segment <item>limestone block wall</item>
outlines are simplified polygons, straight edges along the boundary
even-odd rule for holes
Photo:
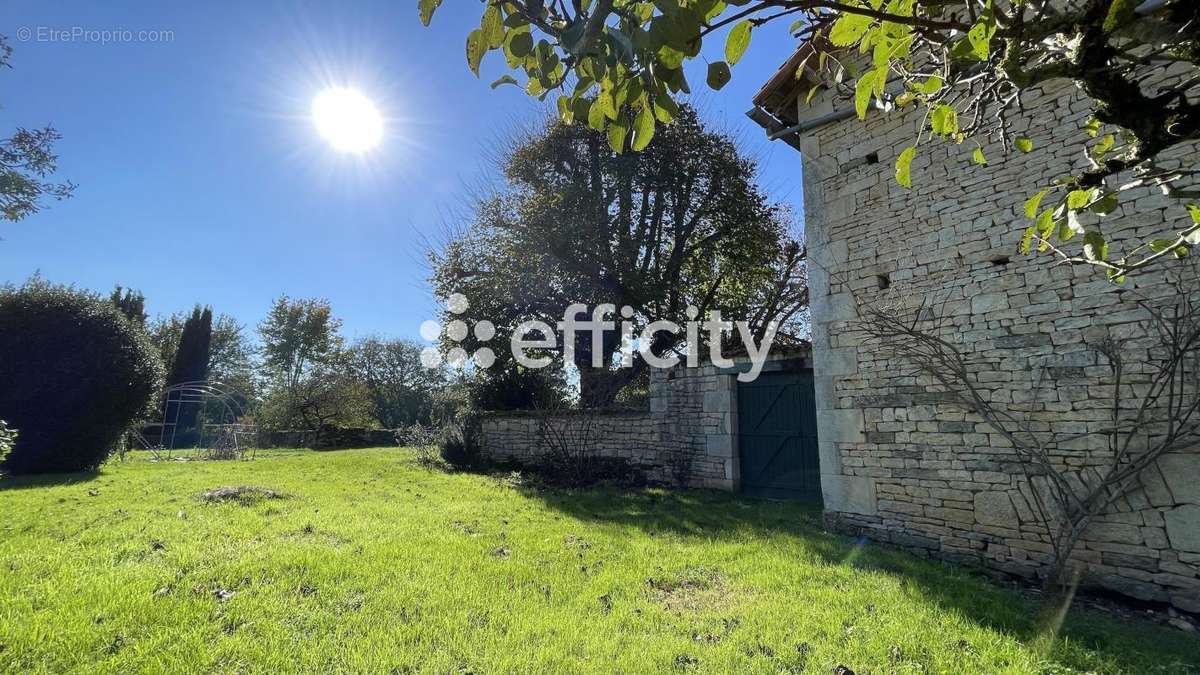
[[[550,416],[528,412],[490,413],[483,418],[484,447],[492,458],[534,465],[550,449],[545,437],[584,442],[596,453],[603,456],[625,458],[635,467],[644,471],[651,480],[665,481],[664,466],[658,457],[659,437],[659,426],[647,412],[612,410],[587,415],[568,413]],[[543,432],[542,425],[552,426],[549,431]]]
[[[734,491],[738,489],[737,412],[737,374],[749,368],[744,359],[735,360],[738,364],[731,368],[721,368],[711,364],[651,371],[649,409],[642,411],[611,411],[592,415],[590,434],[597,452],[604,455],[625,458],[645,472],[650,480],[670,484],[678,484],[677,473],[686,474],[688,486]],[[554,418],[527,412],[489,414],[484,417],[483,428],[486,450],[496,458],[532,462],[547,451],[540,425],[551,424],[570,435],[580,429],[579,415],[568,413]],[[808,367],[807,352],[791,351],[777,355],[763,370]]]
[[[1117,288],[1089,269],[1074,269],[1016,252],[1025,219],[1022,202],[1055,177],[1085,161],[1077,145],[1090,106],[1067,85],[1036,91],[1024,101],[1029,113],[1011,132],[1030,135],[1038,143],[1033,153],[1004,156],[989,148],[986,168],[973,165],[970,147],[936,142],[923,143],[913,166],[913,189],[905,190],[893,180],[895,157],[916,138],[916,117],[872,115],[864,122],[854,118],[818,127],[802,138],[807,235],[810,246],[814,361],[824,499],[829,523],[946,559],[971,562],[1022,575],[1032,576],[1047,562],[1051,545],[1031,512],[1029,488],[1009,442],[973,416],[946,402],[938,387],[914,375],[906,364],[887,359],[855,329],[861,302],[883,300],[915,303],[924,297],[945,304],[949,338],[958,341],[984,374],[979,379],[995,403],[1030,413],[1059,430],[1094,431],[1106,424],[1107,413],[1097,402],[1107,370],[1092,348],[1106,338],[1130,339],[1134,350],[1145,348],[1145,315],[1134,303],[1132,291],[1157,297],[1170,294],[1159,269]],[[1139,490],[1090,527],[1076,555],[1087,564],[1087,581],[1145,600],[1170,602],[1183,609],[1200,612],[1200,454],[1195,450],[1166,457]],[[1127,241],[1182,227],[1187,216],[1180,204],[1146,188],[1136,188],[1102,227],[1111,240]],[[1060,447],[1060,461],[1073,467],[1097,462],[1104,448],[1083,442]],[[1037,371],[1053,378],[1033,401]]]

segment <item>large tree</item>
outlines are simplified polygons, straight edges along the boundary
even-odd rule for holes
[[[249,342],[244,326],[227,314],[216,314],[211,321],[211,336],[209,342],[206,373],[208,379],[234,385],[248,397],[253,393],[253,380],[255,368],[253,347]],[[174,363],[177,351],[181,343],[185,325],[189,322],[190,315],[181,312],[157,317],[148,323],[147,332],[153,344],[157,347],[164,362],[169,366]]]
[[[292,299],[285,295],[275,299],[266,318],[257,326],[262,345],[262,356],[268,379],[268,410],[273,411],[269,424],[282,427],[302,422],[298,408],[300,388],[315,370],[329,365],[341,352],[343,340],[338,333],[342,322],[333,316],[330,303],[323,299]]]
[[[37,129],[17,128],[10,136],[0,139],[0,220],[17,221],[40,210],[48,199],[60,200],[70,196],[75,186],[69,182],[57,183],[48,182],[47,178],[56,170],[58,157],[54,152],[54,143],[62,137],[52,126]],[[12,50],[5,36],[0,35],[0,68],[11,67],[9,62]]]
[[[691,91],[682,64],[700,55],[705,37],[725,28],[724,60],[708,64],[707,84],[720,90],[750,44],[756,26],[785,19],[811,55],[798,64],[796,78],[845,88],[862,118],[875,98],[886,111],[916,106],[925,110],[921,130],[911,146],[896,156],[897,182],[907,187],[917,178],[910,169],[921,143],[939,139],[959,144],[981,164],[995,152],[1035,152],[1039,141],[1010,131],[1028,92],[1056,80],[1072,83],[1093,106],[1094,116],[1077,138],[1087,168],[1030,187],[1024,250],[1054,251],[1069,262],[1098,266],[1115,280],[1162,259],[1185,256],[1200,243],[1200,193],[1194,144],[1200,137],[1200,4],[1193,0],[765,0],[730,2],[719,0],[603,0],[564,2],[537,0],[488,0],[466,43],[467,64],[477,74],[486,52],[500,50],[508,67],[526,82],[507,74],[492,85],[515,84],[541,99],[554,95],[561,118],[605,131],[614,148],[645,148],[659,124],[670,123],[677,113],[671,96]],[[1120,251],[1107,240],[1102,228],[1081,215],[1116,213],[1127,189],[1155,187],[1180,201],[1179,218],[1167,219],[1158,235]],[[418,0],[420,19],[428,25],[441,0]]]
[[[347,351],[345,367],[353,379],[364,386],[369,399],[371,416],[384,428],[396,428],[418,423],[428,425],[434,412],[436,391],[445,384],[444,370],[425,368],[421,361],[422,346],[409,340],[368,337],[355,342]]]
[[[682,107],[674,124],[664,128],[642,152],[616,154],[601,133],[584,127],[555,122],[512,148],[503,168],[509,187],[481,203],[467,230],[434,256],[434,289],[444,297],[457,292],[468,297],[467,319],[494,323],[499,339],[482,339],[474,332],[459,342],[471,352],[486,346],[498,355],[497,372],[510,368],[507,338],[523,321],[534,319],[555,325],[570,304],[630,306],[636,332],[653,320],[688,321],[687,307],[696,307],[702,319],[718,309],[726,320],[750,320],[756,338],[761,339],[771,321],[786,323],[797,317],[808,303],[803,280],[804,248],[788,237],[788,212],[768,202],[753,181],[755,167],[726,136],[704,129],[693,109]],[[618,330],[604,333],[600,369],[592,369],[592,339],[583,333],[575,343],[575,365],[581,369],[582,398],[598,405],[611,402],[625,385],[644,375],[648,364],[637,354],[630,368],[612,368],[622,340]],[[655,354],[701,346],[685,344],[681,336],[660,331],[651,346]]]
[[[330,303],[323,299],[292,299],[285,295],[274,301],[266,319],[259,325],[258,330],[262,342],[264,365],[280,378],[285,388],[292,389],[309,368],[326,362],[339,351],[343,341],[338,332],[341,326],[341,320],[333,317]]]
[[[212,311],[210,307],[201,307],[197,305],[183,322],[178,343],[173,356],[167,380],[167,386],[188,382],[207,380],[212,334]]]
[[[212,310],[208,307],[201,308],[198,304],[183,323],[179,339],[170,365],[166,382],[167,387],[184,383],[208,380],[208,365],[212,334]],[[174,432],[186,434],[182,437],[191,440],[192,430],[196,427],[200,413],[200,405],[181,402],[179,397],[167,398],[165,414],[167,420],[175,424]]]

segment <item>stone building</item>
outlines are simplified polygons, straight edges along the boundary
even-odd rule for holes
[[[1055,264],[1045,256],[1022,256],[1016,249],[1026,222],[1021,205],[1031,194],[1084,161],[1077,144],[1091,105],[1067,82],[1032,92],[1013,131],[1036,139],[1034,152],[1004,156],[989,147],[986,167],[973,164],[970,145],[924,142],[912,167],[913,189],[905,189],[894,181],[894,159],[916,139],[920,114],[869,113],[865,122],[854,116],[853,103],[828,90],[806,105],[802,99],[815,82],[793,76],[803,54],[796,54],[761,90],[749,115],[771,134],[798,149],[802,157],[806,234],[810,248],[814,372],[822,491],[828,524],[953,561],[967,562],[1029,577],[1048,561],[1051,548],[1031,509],[1030,488],[1007,441],[974,416],[946,402],[939,389],[896,362],[854,328],[864,302],[884,297],[913,304],[924,297],[944,302],[953,340],[971,356],[993,401],[999,405],[1032,407],[1032,414],[1057,428],[1093,431],[1106,422],[1093,394],[1107,371],[1093,347],[1103,339],[1135,337],[1144,332],[1146,316],[1132,300],[1136,291],[1152,296],[1167,293],[1162,270],[1142,274],[1120,288],[1091,270]],[[1086,564],[1086,582],[1144,600],[1169,602],[1182,609],[1200,613],[1200,453],[1197,448],[1165,457],[1144,477],[1143,486],[1090,526],[1075,555]],[[1145,188],[1130,190],[1118,213],[1105,219],[1104,232],[1119,243],[1182,227],[1187,215],[1178,202]],[[1087,441],[1060,446],[1062,462],[1082,462],[1101,449]],[[1053,380],[1041,389],[1033,381],[1048,374]]]

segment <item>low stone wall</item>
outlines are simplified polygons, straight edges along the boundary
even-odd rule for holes
[[[576,447],[586,445],[598,455],[626,459],[632,467],[641,471],[653,482],[672,482],[666,472],[664,459],[660,454],[660,425],[647,411],[611,410],[586,414],[568,413],[553,415],[526,412],[485,414],[482,425],[487,452],[495,459],[514,461],[523,464],[537,464],[543,456],[563,443]]]
[[[395,430],[385,429],[350,428],[334,428],[320,431],[310,430],[280,430],[259,432],[257,442],[259,447],[268,448],[309,448],[322,450],[345,449],[396,445]]]
[[[612,411],[593,414],[590,435],[599,454],[626,459],[655,482],[732,491],[738,489],[737,418],[737,374],[748,368],[748,363],[741,358],[732,369],[710,365],[651,370],[649,409],[642,411]],[[582,416],[575,412],[552,417],[526,412],[486,414],[483,421],[485,450],[495,458],[532,462],[546,452],[541,424],[554,425],[551,433],[579,433]],[[808,352],[793,350],[779,355],[764,366],[764,371],[809,367]]]

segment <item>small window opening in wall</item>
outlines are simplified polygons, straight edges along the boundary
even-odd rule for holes
[[[890,276],[886,274],[881,274],[876,276],[877,285],[879,289],[883,290],[889,288],[891,284]]]
[[[867,155],[865,159],[867,164],[877,164],[879,161],[878,152],[872,152]]]
[[[999,256],[991,259],[990,262],[995,266],[1003,266],[1008,265],[1011,261],[1009,256]]]

